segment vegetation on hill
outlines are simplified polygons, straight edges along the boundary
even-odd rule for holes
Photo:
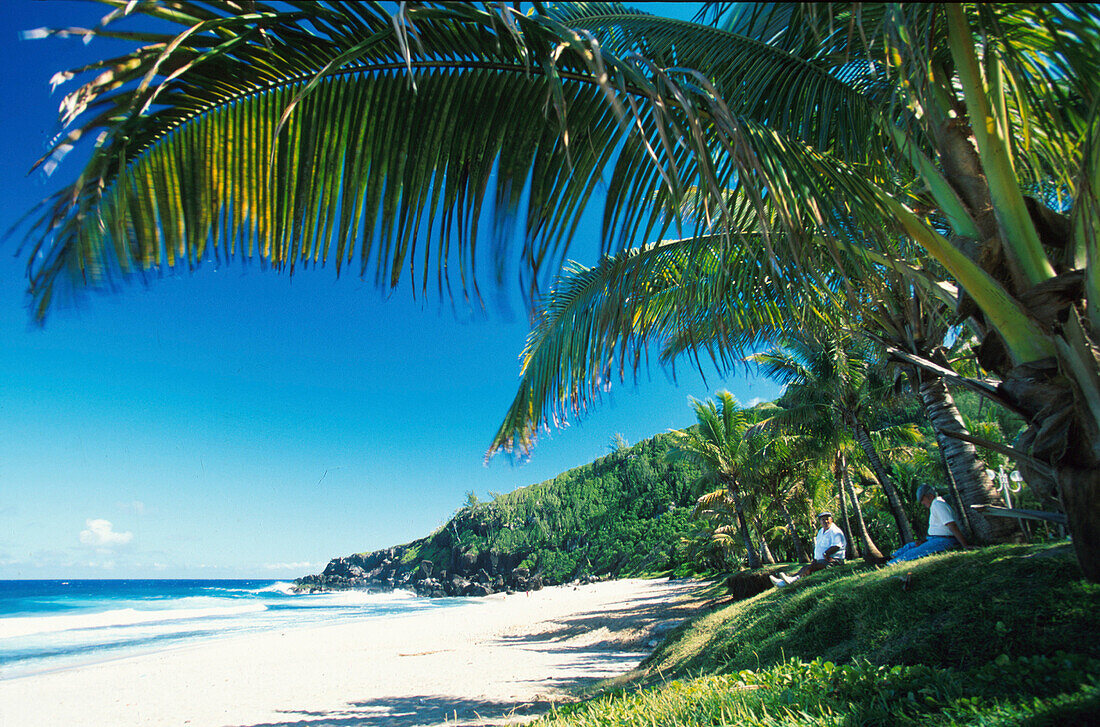
[[[687,462],[668,461],[673,438],[668,434],[660,434],[631,446],[619,448],[589,464],[569,470],[552,479],[515,490],[482,503],[471,493],[467,502],[446,525],[404,555],[406,562],[428,560],[445,569],[458,551],[476,557],[485,552],[508,554],[512,561],[540,576],[548,583],[561,583],[586,575],[634,575],[659,572],[691,564],[679,542],[694,529],[699,469]]]
[[[827,359],[815,365],[833,374],[804,379],[777,400],[744,409],[725,391],[714,400],[692,402],[699,423],[682,431],[666,432],[629,447],[621,437],[612,437],[610,454],[548,480],[482,501],[471,491],[464,506],[438,531],[404,546],[335,559],[322,575],[301,580],[307,588],[409,587],[430,595],[468,595],[566,582],[576,578],[665,572],[680,575],[718,574],[785,561],[806,561],[812,550],[815,512],[832,509],[849,537],[849,559],[862,555],[872,559],[902,543],[899,522],[909,531],[923,532],[928,517],[913,496],[919,483],[934,483],[961,514],[963,529],[980,541],[966,498],[956,489],[925,409],[910,392],[881,396],[890,369],[872,348],[855,349],[853,339],[838,339],[833,345],[803,344],[803,350],[820,352]],[[996,447],[1013,440],[1023,426],[1019,418],[963,389],[953,405],[967,430],[980,433],[989,446],[971,450],[970,458],[983,470],[1013,465]],[[858,427],[866,441],[858,445],[838,408],[859,400]],[[1014,505],[1038,509],[1050,506],[1029,489],[1016,491]],[[1061,536],[1051,525],[1031,525],[1028,533],[1039,541]],[[1015,522],[1008,519],[1010,539],[1023,536]],[[892,502],[882,481],[892,484],[898,507]],[[519,580],[509,580],[518,567]]]

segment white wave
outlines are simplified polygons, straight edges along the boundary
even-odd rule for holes
[[[402,604],[418,605],[422,599],[418,599],[412,591],[398,590],[387,592],[370,592],[363,590],[344,590],[310,594],[301,594],[301,600],[294,605],[320,607],[331,606],[379,605],[384,606]]]
[[[262,588],[246,591],[251,594],[270,593],[280,593],[285,595],[289,595],[293,594],[294,583],[290,582],[277,582]]]
[[[125,626],[180,620],[230,616],[267,610],[265,604],[251,603],[246,605],[184,609],[140,610],[129,608],[103,612],[37,617],[16,617],[0,618],[0,639],[65,631]]]

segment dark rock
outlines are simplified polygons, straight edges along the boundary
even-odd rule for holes
[[[476,551],[472,550],[460,553],[455,557],[454,570],[460,573],[471,573],[475,571],[477,566],[478,558]]]
[[[488,586],[482,583],[471,583],[465,590],[462,595],[467,596],[486,596],[492,594],[493,590]]]
[[[725,584],[730,595],[735,599],[745,599],[756,595],[772,587],[772,585],[767,573],[747,572],[740,572],[727,577]]]

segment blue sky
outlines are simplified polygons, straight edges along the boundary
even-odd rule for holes
[[[526,324],[519,309],[511,319],[494,309],[481,314],[414,300],[404,289],[386,297],[367,282],[325,271],[298,273],[292,279],[238,264],[130,286],[117,295],[91,297],[84,305],[55,311],[42,331],[29,325],[23,259],[15,256],[18,237],[0,247],[0,578],[159,577],[290,578],[319,570],[332,557],[413,540],[444,523],[472,489],[481,497],[543,480],[604,454],[615,432],[635,441],[694,421],[687,400],[727,387],[743,402],[776,397],[779,387],[762,379],[701,377],[685,365],[678,367],[678,387],[660,367],[615,389],[585,420],[542,439],[530,462],[518,467],[502,456],[483,467],[483,453],[515,391]],[[19,40],[19,31],[42,26],[92,25],[104,11],[90,3],[5,0],[0,41],[6,72],[0,80],[0,97],[8,100],[0,124],[0,228],[6,230],[53,186],[77,173],[75,164],[63,164],[53,179],[26,173],[55,131],[60,91],[50,94],[50,76],[105,52],[101,41]],[[574,251],[579,260],[594,247],[589,226]]]

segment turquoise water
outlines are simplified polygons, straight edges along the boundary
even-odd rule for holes
[[[292,594],[288,582],[249,580],[95,580],[39,581],[0,581],[0,680],[188,645],[201,641],[255,632],[360,619],[398,616],[419,610],[445,608],[466,599],[420,599],[405,591],[377,594],[355,591],[320,594]]]

